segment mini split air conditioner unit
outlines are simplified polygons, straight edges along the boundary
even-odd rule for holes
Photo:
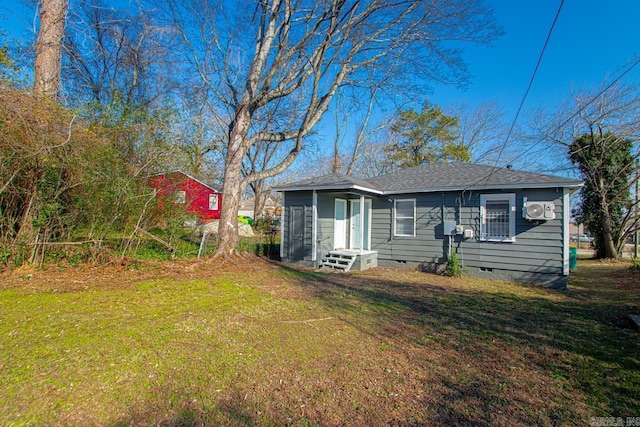
[[[526,201],[525,199],[523,209],[523,217],[528,220],[533,221],[546,221],[555,219],[555,206],[553,202]]]

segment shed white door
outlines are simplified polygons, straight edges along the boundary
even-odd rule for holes
[[[334,229],[334,249],[346,249],[347,224],[347,201],[342,199],[335,199],[335,206]]]

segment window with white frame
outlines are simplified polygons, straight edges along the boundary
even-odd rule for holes
[[[209,210],[218,210],[218,194],[210,194],[209,197]]]
[[[179,190],[175,192],[174,199],[174,203],[178,204],[182,204],[186,203],[186,192],[181,190]]]
[[[394,199],[394,236],[415,236],[416,200],[414,199]]]
[[[481,195],[480,199],[481,223],[481,240],[507,242],[515,242],[515,213],[516,209],[515,204],[516,196],[512,193],[506,194],[493,194]]]

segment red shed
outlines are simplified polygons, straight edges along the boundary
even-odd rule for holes
[[[158,195],[170,200],[177,204],[186,204],[185,208],[186,212],[197,216],[201,222],[206,222],[213,219],[219,219],[222,200],[222,196],[220,192],[198,180],[180,171],[174,171],[168,173],[156,175],[149,178],[149,185],[157,191]]]

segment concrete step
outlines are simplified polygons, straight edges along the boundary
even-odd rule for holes
[[[341,269],[348,272],[355,262],[358,254],[349,254],[337,252],[329,252],[323,260],[320,266],[324,266]]]

